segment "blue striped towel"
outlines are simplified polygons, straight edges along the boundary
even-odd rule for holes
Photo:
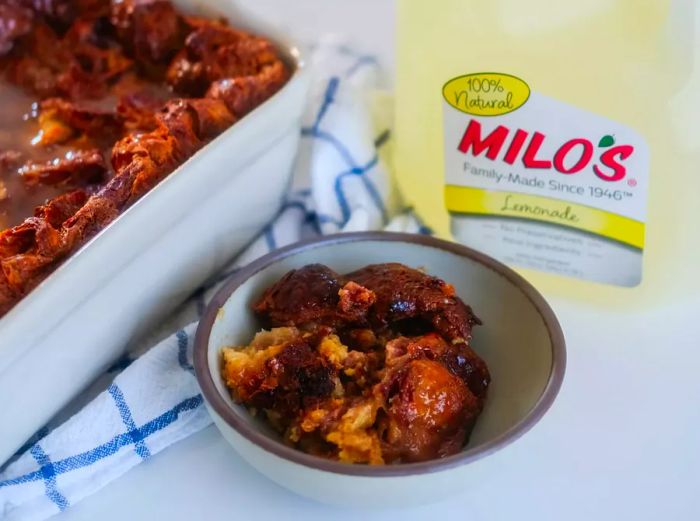
[[[222,282],[239,267],[277,247],[312,236],[347,231],[386,229],[397,231],[425,232],[419,221],[403,208],[388,171],[385,155],[391,117],[390,97],[378,89],[381,71],[375,59],[337,42],[326,40],[314,47],[310,61],[314,82],[302,133],[303,137],[289,194],[277,217],[264,229],[263,233],[218,276],[196,292],[178,311],[147,338],[129,347],[128,354],[95,382],[90,389],[36,434],[0,472],[0,518],[11,520],[42,520],[64,510],[170,445],[206,427],[212,421],[205,410],[193,372],[191,348],[197,320],[208,300]]]

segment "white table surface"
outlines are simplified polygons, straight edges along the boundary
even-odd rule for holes
[[[694,302],[645,313],[618,315],[560,298],[550,300],[566,333],[569,357],[566,378],[559,397],[546,417],[524,438],[495,455],[503,471],[496,483],[490,482],[440,503],[418,508],[389,511],[363,511],[343,510],[310,502],[273,484],[242,461],[212,426],[171,447],[57,517],[60,521],[167,519],[171,521],[201,519],[264,520],[268,519],[343,520],[430,519],[591,521],[700,520],[700,295]],[[391,0],[246,0],[260,13],[309,39],[328,31],[348,34],[379,55],[391,70],[393,47],[393,8]]]

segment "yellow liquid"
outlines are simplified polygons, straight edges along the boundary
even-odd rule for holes
[[[446,80],[464,74],[489,71],[508,73],[527,80],[532,90],[634,128],[648,143],[651,153],[650,187],[642,284],[634,288],[621,288],[529,270],[518,270],[547,294],[573,296],[602,306],[627,307],[700,296],[700,219],[695,209],[700,206],[700,32],[699,8],[689,0],[594,0],[580,1],[510,0],[399,0],[395,164],[398,182],[405,197],[427,224],[443,237],[450,237],[450,223],[443,199],[444,172],[441,89]]]

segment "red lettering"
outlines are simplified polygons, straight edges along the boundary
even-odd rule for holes
[[[605,172],[598,167],[598,165],[594,165],[593,169],[596,175],[601,179],[605,181],[618,181],[622,179],[626,176],[626,167],[619,163],[629,157],[634,151],[634,147],[630,145],[621,145],[610,148],[603,153],[600,158],[601,163],[612,170],[612,172]]]
[[[546,169],[551,168],[552,162],[548,160],[543,160],[535,158],[544,140],[545,136],[539,132],[535,132],[525,153],[522,161],[526,168],[535,168]]]
[[[593,145],[588,139],[572,139],[561,146],[554,156],[554,161],[553,163],[556,170],[564,174],[573,174],[582,170],[590,161],[593,155],[594,149]],[[572,166],[567,169],[564,163],[569,152],[575,147],[580,145],[583,146],[579,160]]]
[[[508,150],[504,157],[505,162],[512,165],[515,161],[522,148],[523,145],[528,135],[528,132],[518,129],[515,134]]]
[[[492,131],[485,139],[481,140],[481,126],[479,122],[472,119],[466,129],[458,148],[458,150],[466,154],[471,146],[473,156],[477,156],[487,149],[486,157],[492,160],[496,159],[502,147],[509,132],[508,128],[501,125]]]

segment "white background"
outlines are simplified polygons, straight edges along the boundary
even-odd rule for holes
[[[553,408],[529,434],[510,447],[491,457],[502,467],[498,482],[485,483],[445,502],[408,510],[386,511],[347,511],[312,503],[278,487],[246,465],[212,427],[160,453],[57,518],[63,520],[218,520],[372,520],[412,519],[599,521],[700,520],[700,297],[671,308],[644,313],[614,314],[563,299],[551,299],[567,337],[569,359],[564,386]],[[348,34],[390,63],[393,50],[393,10],[391,0],[246,0],[250,6],[272,20],[295,28],[295,32],[308,39],[329,31]]]

